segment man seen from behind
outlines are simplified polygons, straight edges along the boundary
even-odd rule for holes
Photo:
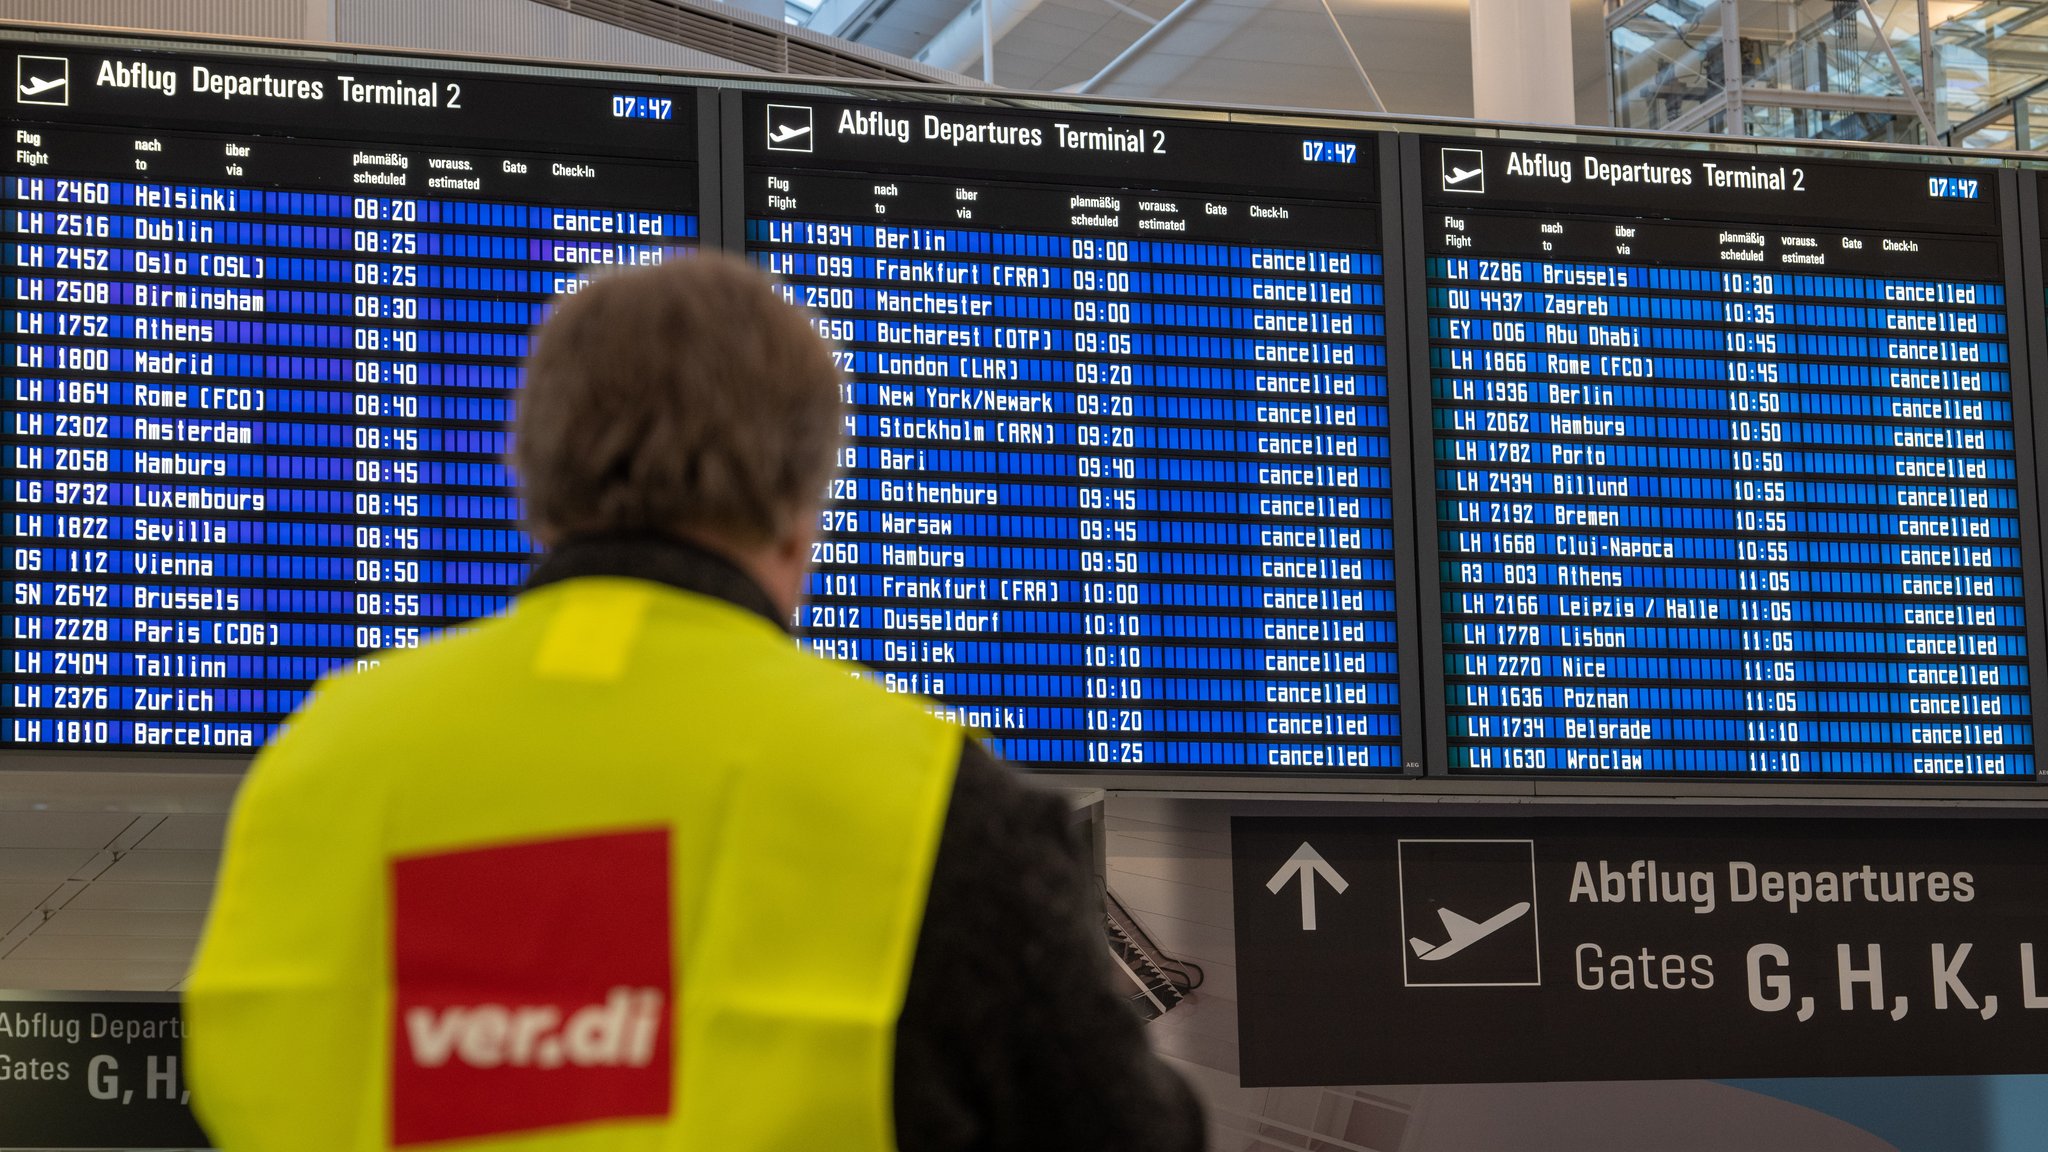
[[[1100,903],[1059,801],[1024,787],[973,740],[920,707],[799,650],[789,635],[846,416],[831,351],[760,275],[736,260],[709,253],[599,278],[558,305],[535,338],[512,448],[529,529],[547,552],[508,612],[324,684],[252,768],[237,801],[214,905],[187,995],[190,1075],[202,1121],[224,1152],[369,1152],[459,1141],[463,1149],[923,1152],[1019,1149],[1190,1152],[1203,1146],[1201,1117],[1184,1083],[1148,1052],[1139,1023],[1106,979]]]

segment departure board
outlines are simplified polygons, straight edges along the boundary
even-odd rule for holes
[[[821,520],[796,642],[984,734],[995,751],[1031,769],[1158,773],[2033,779],[2032,686],[2044,651],[2029,359],[2048,354],[2048,295],[2031,266],[2048,205],[2037,181],[1987,165],[1372,131],[1360,123],[817,87],[781,91],[645,73],[15,33],[9,149],[0,182],[0,748],[248,753],[272,736],[319,676],[504,610],[535,560],[503,454],[530,335],[549,302],[607,266],[658,263],[700,243],[699,207],[810,316],[845,372],[846,440]]]
[[[1377,144],[1369,135],[991,107],[748,96],[742,117],[747,248],[842,350],[851,430],[799,625],[814,651],[863,664],[885,686],[926,694],[1016,762],[1050,768],[1364,772],[1403,770]]]
[[[1450,769],[1464,772],[1868,775],[1925,778],[2031,776],[2030,633],[2023,590],[2021,520],[2032,513],[2032,484],[2016,453],[2014,351],[2014,290],[2000,241],[2007,191],[1993,171],[1756,155],[1595,149],[1467,140],[1424,140],[1419,148],[1434,453],[1441,650]]]
[[[675,84],[414,67],[350,56],[150,54],[16,45],[16,90],[4,178],[5,426],[4,741],[14,747],[237,751],[261,744],[320,674],[503,608],[530,564],[502,454],[519,364],[544,300],[578,286],[592,266],[653,263],[697,237],[696,91]]]

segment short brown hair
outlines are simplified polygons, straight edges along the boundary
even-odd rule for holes
[[[604,534],[707,531],[743,544],[765,544],[781,538],[817,506],[833,468],[842,426],[841,379],[829,346],[813,332],[807,314],[784,301],[766,277],[737,258],[701,251],[659,265],[599,275],[575,294],[562,297],[535,335],[514,423],[510,462],[521,479],[528,530],[545,541]]]

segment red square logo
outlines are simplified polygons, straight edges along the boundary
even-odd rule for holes
[[[524,1131],[597,1120],[667,1116],[671,1108],[673,994],[668,830],[656,829],[515,844],[395,860],[391,867],[395,993],[391,1061],[391,1140],[395,1146]]]

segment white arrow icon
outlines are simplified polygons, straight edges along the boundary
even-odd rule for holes
[[[1307,932],[1317,929],[1314,888],[1314,877],[1319,874],[1337,894],[1342,894],[1350,886],[1311,845],[1304,841],[1267,883],[1268,890],[1277,895],[1296,873],[1300,876],[1301,894],[1302,928]]]

